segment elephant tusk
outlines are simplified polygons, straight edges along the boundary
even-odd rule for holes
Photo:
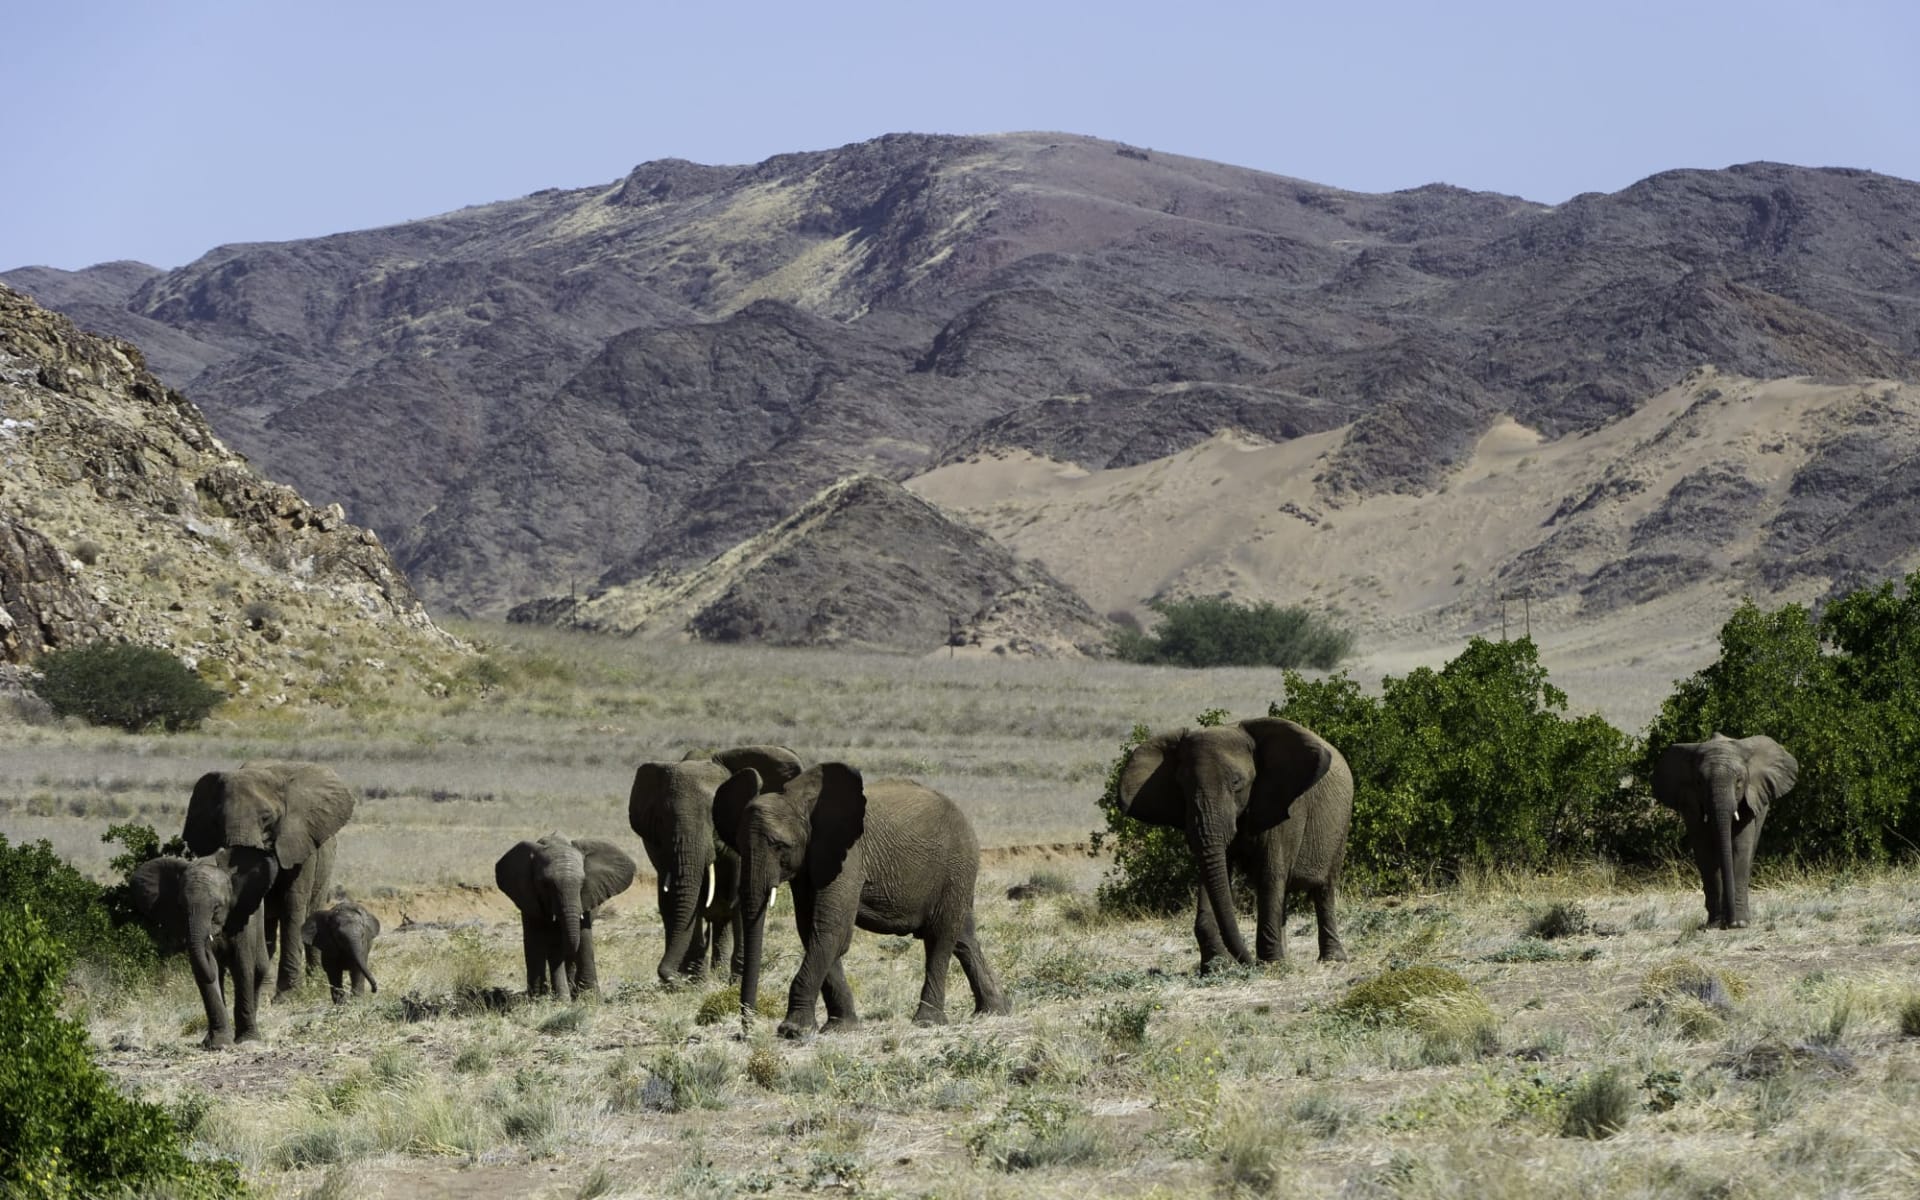
[[[707,870],[707,875],[705,895],[710,904],[715,900],[716,870],[715,864],[709,863]]]
[[[777,897],[777,885],[770,889],[767,906],[770,911],[773,908]]]
[[[670,895],[672,891],[672,878],[671,873],[662,873],[659,880],[659,889],[663,895]]]

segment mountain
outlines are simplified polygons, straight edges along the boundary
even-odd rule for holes
[[[661,570],[645,580],[598,591],[582,601],[547,600],[512,615],[603,632],[673,635],[685,630],[702,640],[859,649],[920,650],[943,644],[986,652],[1048,657],[1103,653],[1108,625],[1083,600],[1041,568],[1016,558],[997,543],[888,479],[856,474],[821,491],[791,516],[690,573]]]
[[[43,651],[109,638],[170,648],[227,691],[263,704],[431,689],[458,660],[460,646],[434,624],[374,532],[348,524],[337,505],[320,507],[261,475],[219,440],[193,404],[154,377],[133,345],[79,332],[69,320],[0,285],[0,562],[0,664],[26,664]]]
[[[1180,459],[1224,434],[1279,445],[1320,438],[1297,508],[1325,517],[1389,496],[1434,496],[1460,478],[1485,437],[1511,422],[1548,444],[1618,425],[1706,364],[1733,380],[1899,381],[1920,378],[1920,185],[1860,171],[1760,164],[1662,173],[1620,191],[1550,206],[1440,184],[1378,196],[1068,134],[902,135],[740,167],[652,161],[601,187],[550,191],[378,230],[272,245],[226,246],[168,273],[132,264],[7,275],[99,327],[141,340],[168,382],[189,387],[225,436],[273,472],[379,529],[430,601],[451,611],[496,615],[525,600],[690,572],[792,515],[835,481],[858,472],[909,481],[950,467],[1030,457],[1095,475]],[[1741,566],[1707,556],[1712,577],[1784,587],[1808,571],[1885,572],[1904,551],[1890,536],[1830,536],[1819,522],[1901,510],[1884,459],[1837,434],[1780,520],[1783,540]],[[1238,577],[1249,596],[1300,600],[1306,583],[1234,568],[1245,556],[1224,519],[1188,573],[1135,571],[1116,592],[1066,569],[1059,549],[1040,557],[1103,612],[1204,577]],[[1580,596],[1597,570],[1563,541],[1512,531],[1489,568],[1513,584]],[[1705,475],[1684,490],[1674,520],[1743,504],[1738,480]],[[1026,540],[1051,546],[1043,512]],[[1786,553],[1791,536],[1826,549]],[[1638,584],[1601,589],[1625,603]]]

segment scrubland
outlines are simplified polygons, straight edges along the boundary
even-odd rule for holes
[[[1082,850],[1104,772],[1132,724],[1176,725],[1213,706],[1252,716],[1277,697],[1278,672],[872,657],[646,645],[488,628],[462,632],[496,641],[453,700],[332,715],[267,711],[218,718],[199,734],[152,738],[0,722],[0,833],[49,840],[88,870],[105,870],[104,826],[135,819],[173,833],[195,774],[252,756],[303,756],[333,763],[365,796],[343,838],[338,882],[387,921],[373,958],[381,993],[333,1007],[320,980],[265,1010],[266,1042],[211,1054],[197,1048],[201,1009],[184,968],[151,989],[116,989],[83,972],[72,997],[115,1077],[181,1113],[202,1150],[236,1157],[265,1192],[286,1196],[1315,1195],[1366,1197],[1905,1196],[1920,1192],[1920,979],[1920,870],[1759,874],[1751,929],[1708,931],[1690,870],[1627,877],[1595,864],[1535,877],[1480,872],[1413,895],[1347,895],[1342,906],[1349,964],[1290,963],[1198,977],[1188,918],[1116,917],[1092,899],[1103,865]],[[661,931],[644,883],[614,901],[597,929],[604,993],[574,1006],[521,1002],[518,930],[491,882],[491,863],[514,839],[550,829],[614,837],[645,861],[623,813],[634,763],[749,740],[784,742],[809,759],[845,758],[872,774],[911,773],[957,797],[989,846],[978,901],[985,949],[1016,1007],[1010,1018],[973,1019],[956,973],[947,1027],[911,1026],[922,956],[910,940],[858,934],[846,965],[865,1023],[800,1045],[773,1039],[773,1017],[741,1025],[716,982],[665,992],[653,983]],[[1354,1004],[1356,984],[1413,965],[1454,971],[1468,986],[1382,1008]],[[777,993],[798,959],[785,925],[768,931],[768,989]],[[1310,916],[1297,916],[1294,947],[1311,953]]]

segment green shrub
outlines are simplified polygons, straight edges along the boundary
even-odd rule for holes
[[[1098,1127],[1085,1118],[1082,1108],[1070,1101],[1036,1095],[1024,1095],[1011,1100],[1003,1111],[968,1134],[967,1146],[976,1159],[1007,1172],[1090,1162],[1102,1155],[1107,1145]]]
[[[1347,855],[1348,868],[1384,887],[1405,887],[1471,864],[1532,867],[1607,850],[1662,817],[1619,787],[1635,749],[1633,741],[1597,715],[1566,718],[1567,695],[1550,684],[1531,640],[1496,642],[1473,638],[1461,654],[1439,669],[1421,668],[1402,678],[1385,677],[1380,699],[1368,698],[1345,673],[1320,680],[1285,674],[1286,701],[1269,711],[1308,727],[1341,750],[1355,775],[1354,818]]]
[[[35,663],[43,676],[33,685],[35,692],[59,714],[80,716],[91,724],[114,726],[134,733],[155,726],[171,732],[197,727],[225,697],[168,652],[151,647],[120,643],[99,642],[48,653]]]
[[[703,997],[695,1012],[695,1024],[708,1025],[736,1018],[740,1011],[740,990],[737,984],[713,991]],[[756,998],[756,1011],[761,1017],[777,1018],[785,1015],[785,996],[775,991],[762,991]]]
[[[1416,965],[1386,972],[1357,984],[1335,1005],[1335,1012],[1371,1024],[1395,1023],[1415,1014],[1421,1004],[1438,999],[1478,996],[1477,990],[1464,977],[1449,969],[1428,965]]]
[[[1615,1067],[1608,1067],[1590,1075],[1575,1085],[1568,1097],[1566,1111],[1561,1131],[1563,1136],[1600,1140],[1610,1137],[1624,1129],[1632,1113],[1640,1104],[1638,1092]]]
[[[151,938],[138,926],[116,924],[106,891],[55,854],[47,840],[12,845],[0,834],[0,912],[18,912],[31,903],[37,923],[72,955],[103,967],[121,981],[150,970],[159,958]]]
[[[12,1190],[33,1194],[117,1194],[127,1190],[143,1192],[167,1183],[175,1194],[209,1196],[245,1194],[236,1166],[229,1162],[197,1162],[184,1155],[177,1129],[165,1109],[124,1096],[92,1059],[85,1028],[58,1015],[58,999],[71,954],[36,913],[19,904],[0,904],[0,1179]]]
[[[1353,649],[1353,633],[1333,625],[1329,618],[1298,607],[1280,608],[1267,602],[1244,606],[1222,596],[1173,601],[1155,600],[1147,605],[1162,618],[1151,635],[1124,628],[1111,639],[1116,656],[1127,661],[1199,668],[1221,666],[1252,666],[1330,668]]]

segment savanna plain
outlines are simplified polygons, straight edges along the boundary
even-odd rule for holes
[[[1280,673],[670,646],[489,626],[459,630],[485,646],[451,699],[357,710],[225,712],[194,734],[136,737],[59,725],[0,722],[0,831],[14,842],[42,838],[88,872],[106,878],[105,826],[131,820],[176,833],[194,777],[253,757],[299,757],[332,764],[362,797],[340,840],[336,883],[383,918],[372,964],[381,992],[335,1007],[320,979],[264,1010],[265,1041],[211,1053],[198,1048],[202,1013],[189,973],[177,963],[159,985],[117,988],[81,972],[70,999],[116,1079],[181,1114],[201,1152],[234,1157],[264,1193],[283,1196],[1312,1195],[1367,1197],[1910,1196],[1920,1192],[1920,870],[1757,874],[1755,922],[1745,930],[1709,931],[1691,868],[1627,875],[1593,863],[1536,876],[1482,869],[1411,894],[1344,893],[1341,922],[1352,962],[1314,962],[1310,911],[1291,920],[1294,960],[1199,977],[1189,918],[1116,915],[1095,900],[1104,864],[1085,850],[1106,773],[1136,722],[1163,730],[1216,707],[1252,717],[1280,698]],[[923,960],[910,940],[857,933],[845,966],[864,1024],[800,1044],[774,1039],[775,1015],[742,1024],[721,979],[665,992],[653,978],[662,935],[643,852],[624,815],[633,767],[691,750],[763,742],[939,787],[969,812],[985,848],[977,904],[986,952],[1015,1004],[1011,1017],[974,1019],[956,971],[943,1028],[910,1024]],[[550,831],[615,839],[641,863],[643,878],[606,908],[596,929],[603,993],[574,1005],[525,1003],[516,914],[492,884],[492,863],[512,842]],[[1444,967],[1469,986],[1354,1003],[1385,970]],[[780,996],[799,956],[790,923],[768,931],[766,991]]]

